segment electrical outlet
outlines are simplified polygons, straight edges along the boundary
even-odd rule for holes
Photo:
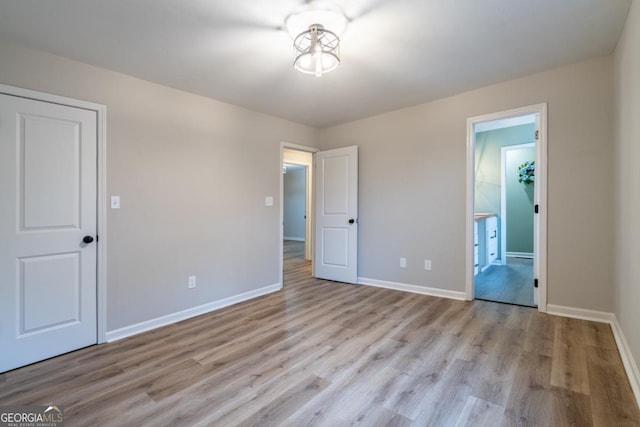
[[[431,270],[432,268],[432,264],[431,260],[425,260],[424,263],[424,269],[427,270]]]
[[[196,276],[189,276],[188,279],[188,288],[191,289],[196,287]]]
[[[400,258],[400,267],[402,268],[406,268],[407,266],[406,262],[406,258]]]

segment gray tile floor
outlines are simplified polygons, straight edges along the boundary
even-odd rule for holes
[[[493,265],[483,272],[475,276],[475,297],[479,299],[529,306],[534,306],[533,295],[533,260],[529,259],[509,257],[506,265],[499,266]]]

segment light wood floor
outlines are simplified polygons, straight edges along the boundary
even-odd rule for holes
[[[283,291],[110,344],[95,346],[0,375],[0,404],[64,404],[66,426],[267,426],[274,425],[297,426],[457,426],[539,425],[544,426],[640,426],[640,416],[608,325],[540,314],[535,309],[478,301],[471,303],[311,279],[309,265],[289,243]]]

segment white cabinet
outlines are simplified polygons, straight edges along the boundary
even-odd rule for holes
[[[487,253],[486,264],[490,265],[493,262],[497,259],[498,255],[498,237],[497,216],[491,216],[486,219],[485,222],[486,239],[487,245],[486,249]]]
[[[476,214],[474,224],[474,276],[487,269],[498,257],[498,223],[497,216],[493,214]]]
[[[474,275],[477,275],[479,272],[479,248],[478,227],[478,221],[474,221]]]

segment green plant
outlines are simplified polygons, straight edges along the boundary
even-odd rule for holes
[[[528,161],[519,166],[518,170],[519,174],[518,180],[520,183],[529,184],[534,182],[535,170],[535,161]]]

